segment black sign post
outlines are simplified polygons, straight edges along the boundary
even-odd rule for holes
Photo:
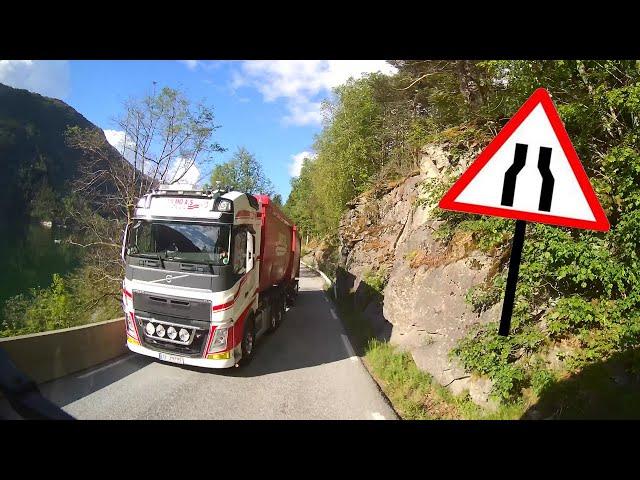
[[[523,220],[517,220],[516,223],[509,265],[509,268],[499,330],[499,335],[504,336],[508,336],[509,334],[515,296],[517,282],[526,228],[527,223]]]

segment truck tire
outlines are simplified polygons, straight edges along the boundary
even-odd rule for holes
[[[292,307],[295,305],[295,302],[297,298],[299,286],[297,282],[287,290],[286,298],[287,306]]]
[[[282,322],[283,318],[283,312],[282,303],[280,299],[276,299],[273,303],[271,308],[270,317],[270,323],[269,332],[271,333],[275,331],[279,327]]]
[[[239,366],[243,366],[249,364],[253,358],[255,349],[255,323],[253,317],[249,317],[245,323],[243,331],[243,335],[241,343],[242,357],[238,363]]]

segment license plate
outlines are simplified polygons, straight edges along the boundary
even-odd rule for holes
[[[165,354],[163,353],[159,353],[159,359],[161,360],[179,364],[184,364],[184,360],[183,358],[178,356]]]

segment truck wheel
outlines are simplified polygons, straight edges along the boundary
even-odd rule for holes
[[[283,309],[280,301],[275,301],[272,306],[270,316],[270,323],[269,332],[273,332],[279,327],[282,322],[283,316]]]
[[[255,345],[255,326],[253,318],[249,318],[245,324],[241,344],[242,358],[237,364],[241,366],[246,365],[251,362],[254,355]]]
[[[287,290],[286,298],[287,300],[287,306],[293,307],[297,298],[298,292],[299,287],[297,281],[294,286]]]

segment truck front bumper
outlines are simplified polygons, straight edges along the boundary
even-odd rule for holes
[[[210,359],[204,358],[184,357],[180,356],[184,365],[188,365],[207,368],[226,368],[233,367],[237,362],[237,361],[234,355],[234,350],[230,350],[230,359]],[[160,352],[145,347],[131,337],[127,336],[127,345],[130,351],[155,358],[160,359]]]

